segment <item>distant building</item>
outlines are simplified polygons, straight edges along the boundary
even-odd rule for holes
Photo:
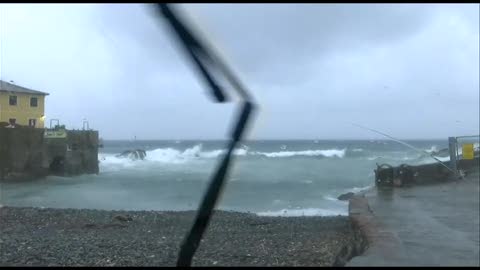
[[[29,126],[39,128],[44,128],[44,123],[45,117],[44,113],[45,107],[44,105],[45,101],[45,97],[48,93],[30,89],[0,80],[0,123],[5,122],[11,125],[16,125]]]

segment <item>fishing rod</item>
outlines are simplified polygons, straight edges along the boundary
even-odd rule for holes
[[[224,103],[229,100],[223,87],[217,81],[211,72],[215,71],[224,76],[241,99],[241,106],[234,126],[231,132],[226,155],[220,163],[208,186],[196,215],[194,223],[184,240],[180,248],[179,256],[177,262],[177,266],[190,266],[194,255],[200,243],[202,237],[208,225],[214,210],[216,203],[223,188],[230,164],[233,158],[232,153],[239,141],[241,141],[255,107],[252,97],[247,91],[240,81],[212,50],[205,45],[180,19],[170,4],[156,4],[157,11],[165,20],[176,37],[183,50],[189,57],[195,67],[210,89],[210,93],[216,102]]]
[[[431,153],[426,152],[425,150],[419,149],[407,143],[393,137],[380,131],[376,130],[366,127],[359,125],[360,124],[351,123],[352,125],[371,131],[384,136],[390,139],[408,147],[414,150],[427,155],[431,157],[437,161],[439,163],[446,168],[455,175],[458,175],[458,173],[454,171]]]

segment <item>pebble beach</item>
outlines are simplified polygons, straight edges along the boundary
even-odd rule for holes
[[[62,209],[2,206],[0,210],[0,266],[175,266],[181,242],[192,224],[195,211],[115,211],[80,209]],[[193,260],[192,266],[342,266],[353,256],[361,251],[362,236],[353,229],[348,216],[312,217],[266,217],[248,213],[216,211]]]

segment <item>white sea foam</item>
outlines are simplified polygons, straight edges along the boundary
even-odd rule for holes
[[[223,150],[218,149],[216,150],[209,151],[203,152],[199,155],[204,158],[215,158],[225,153],[225,151]]]
[[[200,144],[188,149],[182,152],[176,149],[170,148],[161,148],[145,152],[147,153],[145,160],[147,161],[152,161],[164,163],[172,163],[176,164],[180,163],[184,163],[194,158],[198,157],[201,148]]]
[[[226,151],[222,149],[218,149],[209,151],[202,151],[202,145],[198,144],[183,151],[173,148],[159,148],[146,151],[146,156],[144,160],[134,160],[127,158],[117,157],[116,154],[110,154],[100,153],[99,156],[100,163],[104,166],[114,165],[133,166],[143,163],[154,162],[162,163],[179,164],[198,159],[203,159],[216,158],[226,153]],[[248,151],[246,149],[240,148],[233,151],[234,155],[242,156],[247,155]]]
[[[138,161],[132,160],[128,158],[120,158],[115,156],[115,154],[109,154],[99,153],[99,155],[98,155],[100,171],[105,172],[117,171],[121,169],[125,169],[132,168],[136,166]]]
[[[214,159],[226,153],[226,149],[216,149],[203,152],[202,143],[182,151],[171,147],[165,148],[159,148],[146,151],[146,156],[144,160],[133,160],[128,158],[118,157],[114,154],[99,153],[100,166],[103,168],[111,167],[120,168],[133,167],[141,164],[150,163],[179,164],[201,159]],[[345,149],[340,150],[336,149],[318,150],[291,151],[269,152],[249,152],[248,147],[242,146],[242,148],[238,148],[233,151],[233,154],[237,156],[245,156],[249,155],[254,156],[265,156],[271,158],[279,158],[297,156],[313,156],[336,157],[342,158],[345,154]]]
[[[438,152],[438,149],[436,145],[434,145],[429,148],[430,149],[424,150],[429,153]]]
[[[364,150],[361,148],[356,148],[352,149],[352,152],[361,152]]]
[[[246,154],[247,156],[248,150],[243,148],[238,148],[240,149],[236,149],[233,151],[234,155],[245,156]]]
[[[116,157],[116,155],[114,154],[103,154],[103,153],[98,155],[98,158],[100,162],[100,164],[111,165],[125,165],[132,164],[132,160],[128,158],[124,158]]]
[[[226,150],[218,149],[216,150],[208,151],[199,153],[199,156],[203,158],[215,158],[226,153]],[[247,155],[248,151],[249,150],[242,148],[238,148],[240,149],[235,149],[233,152],[233,154],[239,156],[243,156]]]
[[[269,152],[254,152],[253,154],[259,155],[263,155],[267,157],[275,158],[280,157],[304,156],[317,156],[332,157],[336,157],[343,158],[345,154],[345,149],[340,150],[338,149],[329,149],[327,150],[313,150],[295,151],[291,151]]]
[[[257,215],[262,216],[281,216],[286,217],[307,216],[335,216],[340,215],[344,216],[348,215],[347,209],[341,210],[322,209],[318,208],[307,208],[303,209],[284,209],[277,211],[268,211],[256,213]]]
[[[337,202],[335,201],[339,201],[337,198],[330,196],[327,195],[327,196],[322,197],[326,200],[333,201]]]

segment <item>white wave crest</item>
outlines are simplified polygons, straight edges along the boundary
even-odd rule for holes
[[[277,211],[270,211],[255,213],[259,216],[281,216],[286,217],[309,216],[336,216],[340,215],[345,216],[349,214],[346,210],[346,209],[342,211],[338,210],[323,209],[317,208],[306,208],[304,209],[284,209]]]
[[[144,160],[131,160],[133,159],[119,157],[115,154],[111,154],[99,153],[99,160],[102,171],[109,171],[124,168],[142,167],[148,164],[180,164],[195,161],[195,160],[214,159],[226,153],[226,149],[218,149],[206,151],[202,151],[202,143],[183,150],[176,149],[171,147],[154,149],[146,151],[146,156]],[[233,154],[237,156],[265,156],[271,158],[280,158],[298,156],[313,156],[334,157],[343,158],[345,154],[346,149],[309,150],[299,151],[262,152],[250,152],[247,147],[234,149]]]
[[[214,150],[200,153],[200,157],[207,158],[215,158],[226,153],[226,150],[218,149],[216,150]],[[240,149],[235,149],[233,152],[233,154],[239,156],[243,156],[247,155],[248,151],[249,150],[242,148],[238,148]]]
[[[352,152],[361,152],[364,150],[361,148],[356,148],[352,149]]]
[[[147,153],[145,160],[150,161],[154,161],[164,163],[183,163],[195,158],[199,157],[201,150],[201,145],[197,145],[187,149],[182,152],[176,149],[170,148],[161,148],[145,152]]]
[[[430,153],[438,152],[438,149],[436,145],[431,146],[429,149],[424,150],[427,152]]]
[[[239,148],[240,149],[236,149],[233,151],[234,155],[244,156],[247,155],[248,151],[247,149]]]
[[[343,158],[345,154],[345,149],[340,150],[336,149],[330,149],[326,150],[313,150],[295,151],[291,151],[269,152],[254,152],[254,154],[259,155],[264,155],[264,156],[273,158],[278,157],[282,157],[303,156],[317,156],[332,157],[336,157]]]
[[[216,158],[226,153],[226,151],[222,149],[218,149],[209,151],[202,151],[202,145],[198,144],[190,148],[188,148],[183,151],[173,148],[159,148],[146,151],[146,156],[144,160],[134,160],[127,158],[117,157],[116,154],[111,154],[99,153],[99,157],[100,165],[104,168],[134,167],[135,166],[151,162],[158,163],[175,164],[179,164],[188,162],[199,159],[207,159]],[[233,151],[234,155],[242,156],[247,155],[248,151],[246,149],[240,148]]]
[[[124,169],[133,168],[140,164],[141,160],[133,160],[129,158],[122,158],[118,157],[114,154],[111,154],[99,153],[98,157],[100,170],[102,172],[109,172],[116,171]]]
[[[102,165],[123,165],[132,164],[132,160],[128,158],[124,158],[116,157],[116,155],[114,154],[106,154],[100,153],[99,152],[98,159]]]
[[[220,156],[226,153],[226,150],[222,149],[218,149],[209,151],[202,151],[202,146],[203,145],[199,144],[185,150],[183,152],[175,149],[169,148],[161,148],[150,151],[147,151],[147,155],[146,160],[163,162],[172,163],[180,163],[200,158],[215,158]],[[242,148],[233,150],[233,154],[241,156],[245,155],[249,152],[245,149]]]
[[[225,151],[223,150],[218,149],[218,150],[207,151],[202,153],[201,154],[200,156],[204,158],[215,158],[225,153]]]

